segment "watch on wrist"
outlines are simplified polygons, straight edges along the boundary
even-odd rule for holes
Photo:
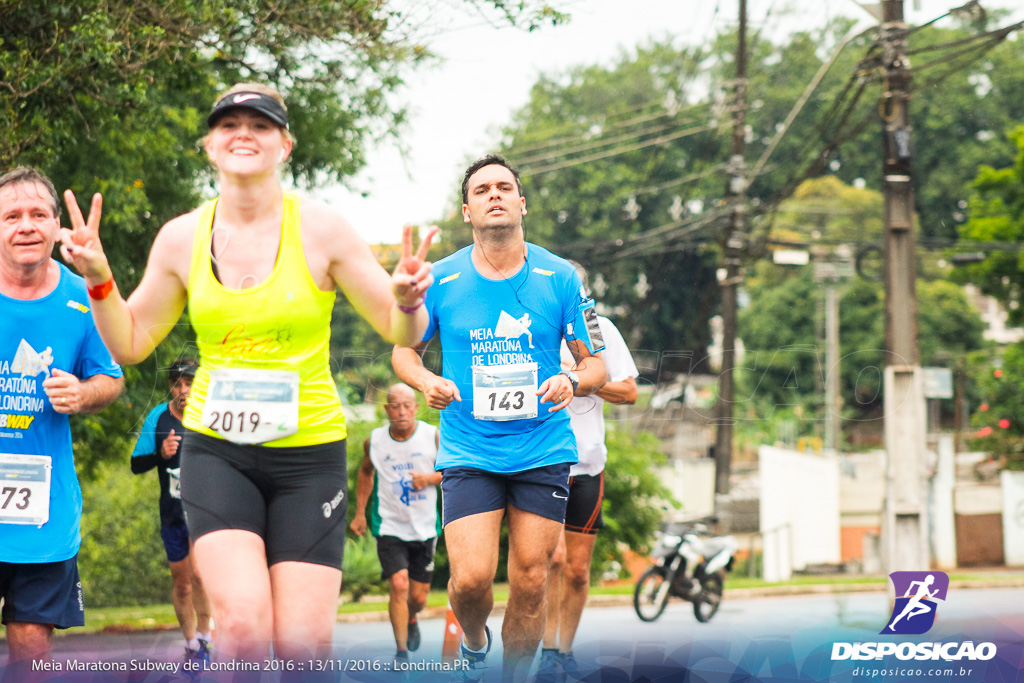
[[[577,374],[571,370],[563,370],[559,373],[564,375],[569,378],[572,384],[573,393],[575,394],[577,390],[579,383],[579,378]]]

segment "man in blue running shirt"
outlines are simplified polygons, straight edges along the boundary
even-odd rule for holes
[[[157,469],[160,491],[159,498],[160,532],[172,577],[172,603],[186,643],[185,659],[196,664],[196,670],[205,670],[210,660],[211,632],[211,606],[203,584],[193,565],[192,546],[180,493],[181,443],[185,431],[182,421],[198,363],[191,358],[179,357],[170,367],[168,373],[170,400],[155,407],[147,414],[130,458],[130,466],[133,473],[138,475]]]
[[[440,444],[435,468],[442,470],[443,520],[451,571],[449,594],[453,610],[464,631],[462,654],[476,670],[491,647],[491,635],[485,624],[492,608],[502,520],[507,517],[509,530],[508,574],[511,592],[502,627],[505,672],[514,676],[518,664],[532,660],[544,629],[547,572],[565,518],[570,464],[577,462],[577,448],[565,409],[576,395],[590,395],[607,381],[603,360],[592,355],[603,349],[592,300],[587,295],[573,266],[540,246],[525,242],[522,218],[527,211],[518,174],[500,155],[480,159],[466,170],[462,187],[464,220],[473,226],[473,244],[434,264],[435,285],[427,293],[428,328],[417,348],[395,347],[392,366],[401,379],[425,395],[428,405],[441,411]],[[441,340],[443,369],[440,377],[423,366],[421,355],[436,332]],[[564,338],[577,363],[574,368],[562,371],[558,348]]]
[[[99,338],[90,311],[91,303],[84,280],[50,257],[58,237],[60,206],[53,182],[32,168],[20,167],[0,177],[0,320],[4,320],[0,341],[0,598],[9,651],[10,681],[29,677],[30,661],[48,660],[53,629],[84,625],[84,601],[77,567],[82,507],[82,498],[73,458],[69,414],[98,412],[115,399],[122,388],[122,373]]]

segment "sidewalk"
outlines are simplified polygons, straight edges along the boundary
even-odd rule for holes
[[[865,581],[875,581],[871,583],[791,584],[750,588],[730,588],[726,579],[724,597],[738,599],[819,594],[835,594],[865,592],[885,592],[888,588],[887,584],[881,582],[881,576],[864,576]],[[953,574],[971,574],[971,578],[950,580],[950,589],[1015,588],[1024,588],[1024,569],[986,569],[982,570],[956,569]],[[594,608],[632,605],[633,595],[590,595],[585,607]],[[359,623],[389,621],[388,611],[381,611],[339,615],[337,621]],[[445,618],[447,607],[430,607],[420,613],[420,618]],[[504,614],[506,602],[495,602],[492,615]],[[842,575],[835,578],[849,579],[849,575]]]

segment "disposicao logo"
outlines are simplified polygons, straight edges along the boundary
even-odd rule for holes
[[[894,607],[880,635],[918,635],[926,633],[934,624],[937,611],[937,601],[945,601],[949,586],[949,578],[945,573],[938,571],[898,571],[890,574],[896,596]],[[971,641],[948,641],[944,642],[833,642],[831,660],[879,660],[888,656],[894,656],[900,660],[938,660],[949,661],[966,660],[971,661],[992,659],[997,653],[996,646],[990,642],[975,643]]]
[[[889,574],[894,587],[896,598],[894,608],[886,625],[879,634],[917,635],[926,633],[934,624],[938,606],[936,601],[945,601],[949,585],[949,578],[943,571],[899,571]]]

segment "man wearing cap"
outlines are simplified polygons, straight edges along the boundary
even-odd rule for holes
[[[180,357],[169,369],[170,400],[155,407],[146,417],[131,457],[132,472],[137,475],[157,468],[160,487],[159,505],[161,524],[160,534],[164,545],[173,580],[172,601],[178,621],[186,642],[186,660],[198,663],[203,669],[210,660],[211,622],[211,608],[200,578],[193,568],[190,553],[190,540],[180,493],[180,446],[184,430],[182,419],[197,367],[195,360]]]
[[[69,415],[98,412],[114,400],[122,387],[122,372],[102,343],[90,314],[91,303],[84,280],[50,257],[58,239],[60,207],[53,183],[35,169],[20,167],[0,176],[0,350],[0,492],[0,596],[10,660],[18,670],[9,669],[9,681],[27,679],[28,660],[48,660],[53,629],[84,625],[84,600],[76,563],[81,539],[82,495],[75,469]]]

